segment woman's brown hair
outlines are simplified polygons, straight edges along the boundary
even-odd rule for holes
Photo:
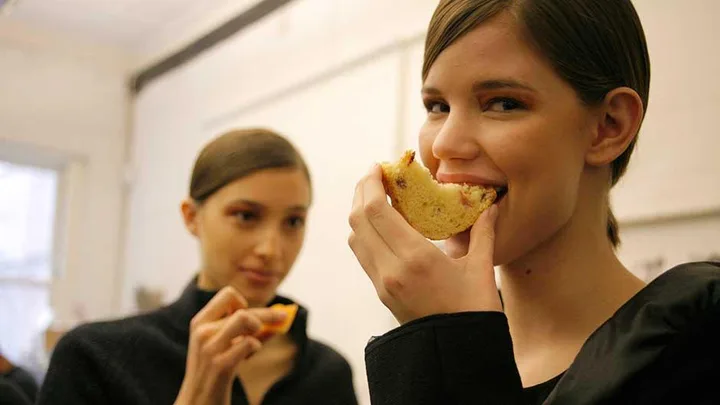
[[[618,87],[627,87],[637,91],[646,110],[649,96],[650,64],[644,30],[631,0],[441,0],[430,22],[426,42],[422,76],[424,81],[432,65],[443,50],[479,25],[506,11],[515,15],[526,38],[550,63],[558,75],[573,87],[579,98],[589,106],[600,104],[609,92]],[[636,143],[636,136],[623,154],[611,163],[611,186],[615,185],[625,172]],[[620,244],[618,224],[612,211],[609,207],[607,234],[614,247]]]
[[[310,184],[311,182],[310,173],[304,160],[295,147],[284,137],[270,130],[261,128],[244,129],[232,130],[221,135],[206,145],[198,155],[192,172],[189,190],[190,197],[196,202],[201,204],[217,191],[229,183],[264,169],[281,168],[296,168],[302,170]]]

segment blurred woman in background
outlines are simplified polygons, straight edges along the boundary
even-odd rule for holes
[[[264,129],[248,129],[228,132],[209,143],[199,154],[192,173],[188,198],[181,203],[182,215],[187,229],[199,242],[202,268],[177,301],[167,307],[135,317],[81,326],[64,336],[55,349],[39,398],[39,404],[177,404],[235,404],[356,405],[351,368],[346,360],[333,349],[306,336],[308,311],[301,306],[288,333],[266,336],[259,334],[263,326],[284,321],[285,313],[267,307],[276,304],[293,304],[290,299],[277,295],[277,289],[290,271],[303,245],[306,222],[312,199],[311,179],[306,163],[293,145],[280,135]]]

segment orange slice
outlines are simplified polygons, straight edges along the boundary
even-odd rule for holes
[[[263,337],[280,334],[286,334],[290,329],[296,317],[299,307],[297,304],[273,304],[270,308],[275,310],[279,310],[285,312],[287,316],[283,321],[276,323],[269,324],[264,324],[260,331],[258,332],[258,336]]]

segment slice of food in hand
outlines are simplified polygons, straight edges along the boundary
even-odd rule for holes
[[[286,334],[290,329],[297,315],[299,307],[297,304],[275,304],[269,307],[274,310],[285,312],[286,316],[281,322],[275,323],[265,323],[257,334],[258,338],[265,338],[273,335]]]
[[[413,228],[430,240],[444,240],[469,228],[475,223],[482,212],[492,205],[497,196],[495,189],[476,185],[445,183],[441,184],[434,179],[428,169],[415,161],[415,151],[407,150],[399,161],[394,163],[386,162],[381,164],[385,189],[391,200],[393,206]]]

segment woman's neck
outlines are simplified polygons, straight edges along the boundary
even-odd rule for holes
[[[629,272],[618,260],[600,222],[603,218],[576,212],[568,223],[547,241],[522,258],[502,267],[500,279],[504,308],[509,324],[517,359],[540,359],[558,349],[567,350],[569,359],[567,366],[590,334],[614,314],[614,312],[642,288],[645,284]]]

